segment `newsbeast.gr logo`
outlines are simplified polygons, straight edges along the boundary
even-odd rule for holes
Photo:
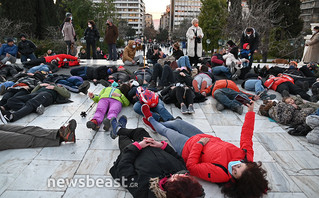
[[[68,188],[91,188],[95,187],[100,188],[118,188],[122,186],[122,187],[127,188],[136,188],[138,187],[138,183],[134,181],[134,178],[128,179],[125,177],[113,179],[112,177],[106,177],[100,178],[102,177],[96,177],[92,178],[88,175],[87,175],[83,177],[77,177],[69,179],[70,178],[49,178],[47,181],[47,187],[50,188],[63,188],[67,187]]]

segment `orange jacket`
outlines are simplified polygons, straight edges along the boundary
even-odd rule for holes
[[[246,93],[242,91],[240,91],[235,82],[234,82],[230,80],[224,79],[222,80],[217,80],[214,84],[214,86],[212,91],[212,95],[214,98],[214,92],[219,89],[225,88],[229,88],[237,92],[241,92],[247,95],[252,97],[252,95],[248,93]]]
[[[253,149],[253,144],[252,140],[254,128],[255,116],[255,112],[247,112],[245,117],[245,121],[242,128],[241,135],[240,144],[240,148],[230,143],[222,141],[221,139],[207,134],[200,134],[192,137],[186,142],[182,152],[182,156],[191,175],[195,176],[208,181],[215,183],[221,183],[229,181],[232,177],[230,174],[225,172],[220,166],[227,168],[230,161],[244,160],[246,155],[247,161],[253,161],[254,152]],[[210,138],[210,141],[204,146],[198,142],[200,139],[205,137]],[[245,153],[244,148],[246,151]]]
[[[282,77],[278,77],[270,78],[267,80],[266,80],[264,84],[267,88],[271,89],[276,90],[278,85],[280,85],[282,83],[286,82],[290,82],[294,84],[294,79],[287,75],[282,75]],[[271,87],[268,86],[272,85],[271,86]]]

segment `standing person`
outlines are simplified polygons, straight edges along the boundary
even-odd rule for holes
[[[18,44],[18,51],[21,55],[21,62],[23,62],[27,61],[27,58],[30,58],[32,60],[36,59],[34,52],[36,50],[36,46],[32,41],[28,40],[26,40],[26,35],[22,34],[20,36],[21,41]]]
[[[111,60],[115,61],[117,60],[117,56],[116,43],[118,36],[119,35],[117,26],[114,25],[112,19],[108,19],[107,22],[107,27],[105,31],[105,37],[104,39],[107,44],[108,44],[108,48],[109,56],[108,60],[113,61]]]
[[[187,52],[189,57],[190,57],[190,62],[196,66],[197,66],[198,60],[202,55],[202,39],[204,36],[204,35],[201,28],[198,25],[198,19],[196,18],[195,17],[192,21],[192,25],[188,30],[186,33],[186,36],[188,40],[187,42],[188,44]]]
[[[93,20],[89,20],[88,22],[88,26],[85,31],[84,33],[85,41],[86,39],[87,49],[87,59],[90,59],[91,50],[91,46],[92,48],[93,59],[96,59],[96,39],[97,41],[100,37],[99,32],[96,27],[95,22]]]
[[[65,43],[67,44],[67,54],[70,54],[71,46],[75,41],[74,39],[75,35],[75,31],[71,22],[71,18],[66,18],[65,21],[62,31]]]
[[[249,72],[251,68],[253,61],[253,54],[257,52],[258,51],[259,43],[260,38],[259,35],[254,28],[249,27],[247,28],[246,28],[242,34],[240,42],[240,49],[243,49],[243,45],[246,43],[248,43],[250,47],[250,59],[248,67],[242,69],[240,77],[242,79],[244,78],[245,74]]]
[[[12,63],[14,63],[16,62],[16,58],[18,50],[18,48],[14,43],[13,39],[9,38],[7,40],[7,44],[2,44],[1,48],[0,49],[0,66],[4,64],[8,61]]]
[[[304,57],[303,62],[307,63],[312,62],[319,63],[319,26],[315,26],[312,32],[313,34],[310,40],[306,42],[306,46],[308,46],[308,48],[306,52]]]

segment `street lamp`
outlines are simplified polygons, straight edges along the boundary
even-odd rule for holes
[[[211,41],[210,39],[206,39],[207,46],[209,50],[208,49],[208,53],[211,53],[210,45]]]

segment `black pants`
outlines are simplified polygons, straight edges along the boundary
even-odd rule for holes
[[[65,42],[67,45],[67,53],[69,56],[71,49],[71,43],[72,45],[71,41],[65,41]]]
[[[316,77],[303,77],[297,78],[299,77],[293,77],[293,78],[295,82],[295,84],[297,84],[301,83],[301,84],[305,82],[308,82],[309,86],[308,88],[313,84],[316,82]]]
[[[193,104],[193,97],[192,90],[190,88],[186,87],[181,87],[179,86],[175,88],[170,93],[170,97],[173,98],[175,97],[177,101],[177,105],[180,109],[181,103],[184,103],[187,107],[191,104]]]
[[[195,67],[199,69],[197,65],[199,61],[199,57],[196,55],[193,57],[189,57],[190,63],[193,67],[194,64]],[[195,52],[196,54],[196,51]]]
[[[245,79],[245,75],[250,72],[251,68],[251,66],[247,66],[247,67],[241,69],[241,73],[239,77],[239,79]]]
[[[22,63],[24,64],[24,67],[28,68],[28,69],[34,66],[37,66],[41,64],[42,63],[46,63],[46,62],[45,58],[40,58],[33,60]]]
[[[291,94],[297,95],[297,94],[301,96],[304,99],[310,101],[310,97],[306,92],[296,85],[290,82],[284,82],[277,86],[277,87],[276,91],[282,94],[283,91],[286,90]]]
[[[142,141],[144,137],[151,137],[147,131],[145,129],[141,128],[131,129],[122,128],[118,131],[119,139],[119,147],[121,152],[123,151],[125,147],[131,144],[136,141],[138,142]]]
[[[18,73],[16,69],[10,66],[4,66],[4,67],[0,69],[0,76],[6,77],[10,75],[13,76]]]
[[[154,80],[156,84],[158,78],[160,79],[159,84],[161,86],[167,86],[175,82],[175,80],[173,72],[169,65],[165,64],[163,68],[159,63],[156,64],[154,65],[153,70],[152,80]]]
[[[96,56],[96,42],[95,40],[91,41],[90,40],[86,40],[87,48],[87,59],[90,59],[91,48],[92,46],[92,51],[93,59],[94,59],[98,58]]]
[[[22,89],[11,88],[6,90],[8,91],[5,93],[0,101],[0,106],[2,106],[7,110],[9,110],[9,106],[8,108],[7,103],[8,99],[20,96],[23,96],[29,94],[29,92],[25,89],[22,88]]]
[[[54,103],[54,101],[53,97],[50,93],[43,91],[42,92],[38,92],[22,96],[15,97],[11,98],[7,101],[7,105],[10,109],[14,110],[13,116],[13,120],[11,121],[15,121],[18,120],[27,115],[28,115],[36,110],[41,104],[46,107]]]

